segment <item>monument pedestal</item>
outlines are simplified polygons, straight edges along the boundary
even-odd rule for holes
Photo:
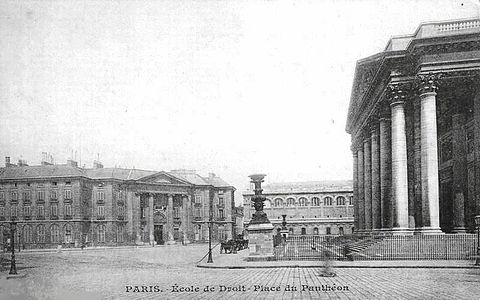
[[[270,260],[274,260],[273,230],[274,228],[271,223],[262,223],[258,224],[251,224],[248,226],[249,248],[250,251],[247,260],[249,261]]]

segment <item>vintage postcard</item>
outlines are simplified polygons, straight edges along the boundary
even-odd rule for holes
[[[478,0],[416,0],[394,1],[368,0],[249,0],[229,1],[205,0],[119,0],[9,1],[0,2],[0,255],[0,299],[479,299],[480,291],[480,4]]]

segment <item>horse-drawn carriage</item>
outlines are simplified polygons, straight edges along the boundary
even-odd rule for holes
[[[243,235],[239,235],[236,239],[232,239],[224,242],[221,242],[220,249],[220,253],[224,252],[224,253],[228,254],[232,253],[234,248],[237,251],[243,250],[247,248],[248,248],[248,240],[243,239]]]

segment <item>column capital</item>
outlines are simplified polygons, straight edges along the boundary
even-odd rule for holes
[[[418,92],[420,96],[427,93],[436,93],[439,84],[439,80],[443,77],[443,73],[435,73],[429,72],[431,73],[423,74],[417,74],[416,78],[415,79],[415,83],[418,90]]]
[[[411,91],[411,82],[400,82],[396,83],[389,83],[387,87],[387,99],[390,105],[391,106],[399,104],[404,104],[407,99],[407,98]]]

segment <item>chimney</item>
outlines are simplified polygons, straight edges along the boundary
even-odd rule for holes
[[[44,166],[49,165],[53,165],[53,157],[46,152],[42,152],[42,158],[41,165]]]
[[[18,165],[19,167],[28,166],[27,161],[22,159],[19,159],[18,161]]]
[[[16,165],[11,163],[10,157],[6,156],[5,159],[5,167],[15,167]]]
[[[98,160],[94,160],[93,164],[93,168],[96,169],[103,168],[103,164],[99,161]]]
[[[70,160],[67,160],[67,165],[69,165],[73,167],[78,167],[78,163],[72,159],[68,159]]]

